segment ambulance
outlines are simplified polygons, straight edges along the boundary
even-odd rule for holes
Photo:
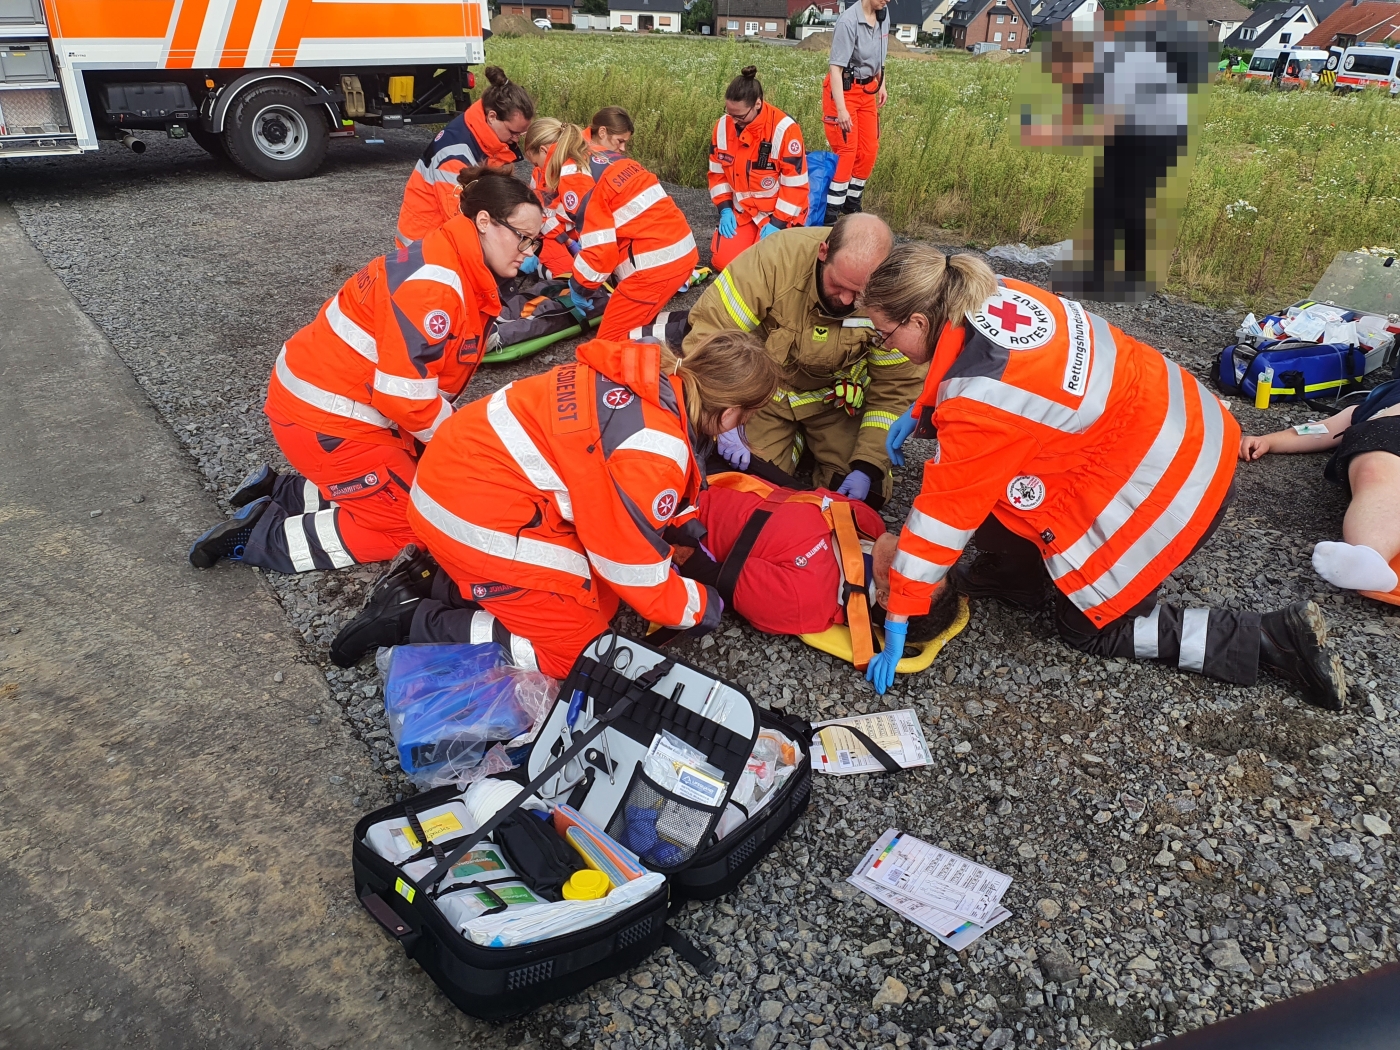
[[[1275,79],[1275,74],[1279,73],[1278,79],[1282,86],[1292,88],[1309,86],[1319,78],[1327,63],[1328,53],[1322,50],[1295,48],[1260,48],[1253,53],[1246,75],[1247,79],[1270,81]]]
[[[463,109],[475,79],[468,66],[484,61],[484,37],[489,35],[489,12],[483,0],[0,0],[0,158],[75,154],[96,150],[100,139],[119,140],[138,153],[145,147],[137,132],[162,132],[173,138],[189,136],[210,153],[223,156],[253,176],[271,181],[307,177],[321,165],[331,138],[354,136],[356,123],[386,127],[445,122],[447,108]]]
[[[1363,46],[1348,46],[1341,55],[1336,75],[1335,89],[1339,91],[1358,91],[1367,88],[1382,88],[1394,92],[1400,82],[1396,70],[1396,61],[1400,54],[1400,50],[1377,46]]]

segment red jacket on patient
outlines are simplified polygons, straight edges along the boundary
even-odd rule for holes
[[[842,578],[830,529],[819,507],[810,502],[769,503],[772,516],[759,534],[734,589],[734,610],[760,631],[773,634],[817,633],[846,620],[841,603]],[[699,494],[699,520],[709,532],[704,544],[721,564],[728,557],[751,514],[766,501],[759,494],[712,485]],[[851,502],[857,528],[864,535],[877,536],[887,530],[881,516],[862,501],[851,501],[826,489],[815,492],[836,502]]]

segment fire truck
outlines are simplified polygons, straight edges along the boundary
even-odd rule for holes
[[[136,132],[162,132],[173,138],[192,137],[201,146],[261,180],[306,178],[321,165],[331,138],[355,136],[355,123],[385,127],[444,122],[450,110],[462,111],[475,79],[468,66],[481,63],[490,14],[483,0],[0,0],[0,158],[73,154],[96,150],[100,139],[119,140],[138,153],[146,147]]]

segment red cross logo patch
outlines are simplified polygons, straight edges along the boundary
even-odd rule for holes
[[[1012,349],[1029,350],[1046,345],[1054,335],[1057,327],[1055,317],[1046,305],[1030,295],[1010,288],[1002,288],[976,312],[968,314],[968,319],[974,328],[998,345]]]
[[[618,410],[623,408],[630,404],[634,396],[631,391],[623,387],[614,387],[606,392],[603,399],[609,409]]]
[[[431,310],[423,319],[423,330],[434,340],[442,340],[448,336],[450,329],[450,318],[446,311],[439,309]]]

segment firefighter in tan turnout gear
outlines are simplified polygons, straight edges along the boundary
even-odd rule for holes
[[[782,230],[749,248],[730,264],[689,313],[685,349],[701,344],[718,329],[758,332],[772,357],[787,369],[787,378],[772,402],[753,416],[746,426],[719,436],[719,452],[734,468],[747,469],[751,453],[791,474],[807,448],[815,458],[814,483],[879,508],[891,492],[890,462],[884,446],[888,429],[920,392],[927,366],[915,365],[899,352],[881,348],[878,333],[855,305],[868,277],[889,253],[894,239],[887,225],[874,215],[843,216],[833,228],[805,227]]]

